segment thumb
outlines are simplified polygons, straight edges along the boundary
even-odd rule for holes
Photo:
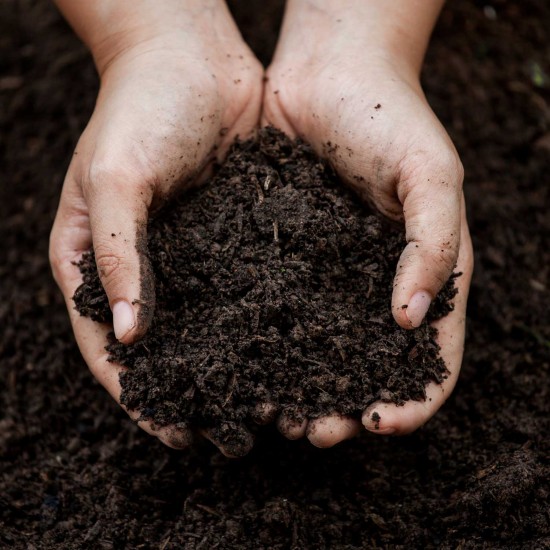
[[[456,155],[452,155],[451,161],[439,167],[427,164],[409,174],[404,174],[398,185],[398,197],[403,206],[403,212],[405,220],[407,245],[400,257],[395,275],[392,302],[392,312],[397,323],[404,328],[417,328],[422,322],[432,301],[449,278],[456,264],[460,241],[460,225],[461,221],[463,168]]]
[[[147,252],[147,226],[148,210],[152,197],[152,188],[139,185],[110,173],[97,175],[85,190],[85,196],[88,207],[94,252],[99,276],[109,301],[113,316],[113,325],[116,338],[121,342],[127,344],[137,340],[145,334],[152,320],[155,304],[154,276]]]

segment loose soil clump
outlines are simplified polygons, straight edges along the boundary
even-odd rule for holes
[[[109,359],[129,368],[121,377],[122,403],[158,425],[185,423],[213,430],[219,440],[246,440],[240,427],[262,420],[259,413],[267,402],[294,419],[313,418],[332,413],[358,415],[375,400],[397,403],[425,399],[425,387],[430,381],[442,382],[447,372],[436,342],[437,331],[427,323],[412,331],[400,328],[392,318],[390,305],[395,267],[405,243],[402,227],[394,227],[366,208],[304,142],[293,142],[273,127],[261,130],[257,139],[235,144],[222,168],[204,187],[187,194],[149,223],[148,248],[156,282],[156,309],[149,333],[140,341],[128,347],[111,338]],[[74,295],[78,311],[100,322],[113,319],[96,270],[93,253],[88,253],[79,265],[85,280]],[[432,320],[448,314],[455,291],[453,277],[435,302],[428,317]]]

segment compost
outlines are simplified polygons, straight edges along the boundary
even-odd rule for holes
[[[129,368],[121,377],[122,403],[156,425],[183,424],[212,431],[213,437],[239,455],[249,450],[250,437],[243,436],[243,427],[252,428],[264,403],[295,420],[337,413],[359,417],[369,404],[381,400],[401,405],[408,399],[424,400],[426,383],[443,381],[447,368],[438,354],[437,331],[426,322],[415,330],[405,330],[394,322],[390,307],[394,272],[405,241],[403,228],[393,228],[362,205],[305,143],[293,142],[274,128],[263,128],[256,139],[236,144],[216,176],[199,190],[186,194],[150,222],[148,248],[155,280],[156,309],[148,335],[130,347],[116,342],[112,334],[109,359]],[[78,311],[101,322],[113,321],[92,252],[79,263],[84,279],[74,298]],[[429,310],[428,321],[443,317],[452,309],[454,275]]]
[[[90,57],[48,2],[6,0],[0,8],[0,547],[21,549],[44,548],[246,548],[255,549],[319,548],[344,549],[371,548],[545,548],[549,546],[550,410],[548,387],[550,364],[550,215],[550,113],[550,45],[548,39],[550,7],[545,0],[448,2],[432,40],[423,75],[426,96],[456,143],[466,170],[465,191],[476,262],[469,302],[465,358],[456,390],[428,425],[408,437],[390,438],[366,433],[331,450],[318,450],[305,441],[287,442],[272,426],[260,429],[252,452],[240,460],[225,459],[208,441],[182,452],[170,450],[140,430],[93,379],[76,348],[63,300],[51,277],[47,258],[48,238],[69,158],[93,108],[98,84]],[[267,64],[273,47],[283,2],[230,2],[246,38]]]

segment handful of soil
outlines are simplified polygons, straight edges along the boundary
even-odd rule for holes
[[[376,400],[400,404],[425,398],[425,387],[430,381],[442,382],[447,372],[435,339],[437,331],[426,323],[411,332],[397,326],[390,311],[393,278],[398,258],[405,244],[404,233],[373,213],[342,185],[330,167],[319,159],[306,143],[290,140],[274,128],[262,129],[257,140],[236,143],[216,175],[203,187],[176,200],[148,224],[148,246],[156,283],[156,308],[151,327],[143,340],[129,346],[118,343],[112,334],[108,348],[110,359],[128,368],[121,376],[122,403],[160,426],[181,423],[214,431],[226,444],[239,435],[242,426],[253,427],[262,404],[269,403],[294,418],[313,418],[333,413],[357,415]],[[85,280],[73,296],[79,312],[101,322],[113,320],[91,251],[78,264]],[[431,307],[427,321],[447,315],[456,292],[452,277]]]

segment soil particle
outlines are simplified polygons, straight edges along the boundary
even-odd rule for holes
[[[447,372],[439,353],[436,330],[426,323],[411,332],[399,327],[392,318],[390,307],[395,266],[405,244],[404,231],[391,227],[361,204],[304,142],[292,142],[273,127],[260,131],[257,140],[236,144],[214,178],[202,189],[186,194],[152,221],[149,226],[148,249],[156,284],[157,306],[149,333],[136,344],[126,346],[110,339],[110,358],[129,369],[121,375],[122,403],[161,426],[185,421],[213,432],[213,438],[228,444],[234,436],[233,455],[251,448],[250,434],[242,427],[255,425],[257,407],[269,402],[292,419],[302,416],[313,418],[334,413],[359,416],[366,407],[377,400],[402,404],[409,399],[423,400],[427,383],[442,382]],[[87,254],[80,265],[85,280],[74,296],[77,310],[100,321],[110,321],[110,311],[96,272],[93,254]],[[428,318],[432,320],[449,313],[455,291],[453,277],[436,300]]]

